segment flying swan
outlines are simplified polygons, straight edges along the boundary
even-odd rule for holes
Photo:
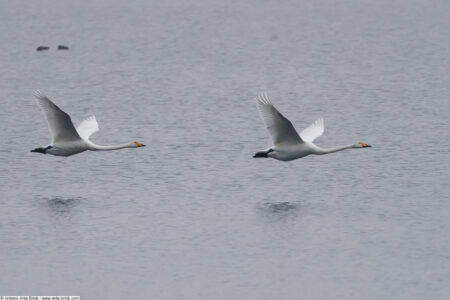
[[[311,154],[322,155],[352,148],[361,148],[372,147],[362,142],[359,142],[344,146],[331,148],[323,148],[319,147],[312,142],[324,133],[324,124],[323,117],[317,120],[298,134],[290,121],[279,112],[271,103],[265,92],[258,97],[256,102],[260,115],[268,130],[273,140],[273,146],[263,151],[255,153],[253,157],[256,158],[264,157],[265,158],[269,157],[283,161],[289,161],[307,156]]]
[[[36,99],[44,114],[47,120],[52,140],[50,144],[44,147],[31,150],[31,152],[36,152],[44,154],[49,154],[57,156],[68,156],[83,152],[87,150],[96,151],[102,151],[115,150],[125,148],[134,148],[143,147],[146,146],[138,142],[132,142],[120,145],[110,146],[103,146],[95,144],[88,139],[91,135],[99,130],[98,124],[94,115],[82,121],[76,129],[75,128],[69,115],[64,112],[57,106],[46,96],[38,91],[35,94]]]

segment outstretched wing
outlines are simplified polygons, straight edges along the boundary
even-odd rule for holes
[[[301,131],[300,134],[301,137],[304,141],[312,143],[314,140],[322,135],[324,131],[324,122],[323,118],[319,118],[306,128]]]
[[[99,130],[99,127],[96,119],[94,115],[84,120],[78,125],[76,129],[81,138],[87,140],[91,135]]]
[[[303,142],[290,121],[286,118],[273,106],[268,97],[266,93],[261,93],[257,99],[257,107],[260,113],[261,117],[265,124],[269,132],[272,137],[274,145],[281,144],[295,144]]]
[[[74,141],[80,139],[79,135],[75,129],[70,117],[70,116],[63,111],[57,106],[46,96],[40,92],[36,90],[35,96],[39,105],[44,113],[47,120],[49,129],[52,136],[52,144],[60,142]]]

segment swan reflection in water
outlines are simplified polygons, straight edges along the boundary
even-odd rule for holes
[[[73,197],[69,198],[65,197],[55,196],[56,197],[47,198],[43,198],[46,208],[53,214],[60,215],[69,213],[83,202],[85,199],[81,197]]]
[[[260,208],[266,211],[273,213],[279,213],[286,212],[290,211],[295,210],[298,208],[298,204],[296,204],[289,202],[281,202],[275,203],[267,202],[263,204],[262,204]]]

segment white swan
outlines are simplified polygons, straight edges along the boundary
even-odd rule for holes
[[[254,158],[263,157],[270,157],[279,160],[288,161],[300,158],[311,154],[315,154],[319,155],[326,154],[352,148],[365,148],[371,146],[361,142],[354,143],[344,146],[324,149],[319,147],[312,142],[324,133],[324,122],[322,118],[317,120],[298,134],[290,121],[281,114],[271,103],[266,93],[262,93],[257,99],[257,107],[264,122],[273,140],[273,146],[263,151],[255,153]]]
[[[99,129],[95,116],[92,116],[82,121],[76,129],[73,124],[69,115],[67,114],[58,107],[46,96],[38,91],[34,93],[39,105],[42,109],[46,117],[53,142],[45,147],[32,150],[30,151],[45,154],[51,154],[57,156],[68,156],[83,152],[87,150],[96,151],[105,151],[126,148],[132,148],[143,147],[144,145],[138,142],[132,142],[120,145],[112,146],[105,146],[97,145],[90,141],[89,138],[92,134],[98,131]]]

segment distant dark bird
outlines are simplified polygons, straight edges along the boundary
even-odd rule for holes
[[[58,50],[69,50],[69,47],[67,46],[62,45],[58,45]]]
[[[40,46],[35,50],[40,51],[49,50],[49,47],[47,46]]]

